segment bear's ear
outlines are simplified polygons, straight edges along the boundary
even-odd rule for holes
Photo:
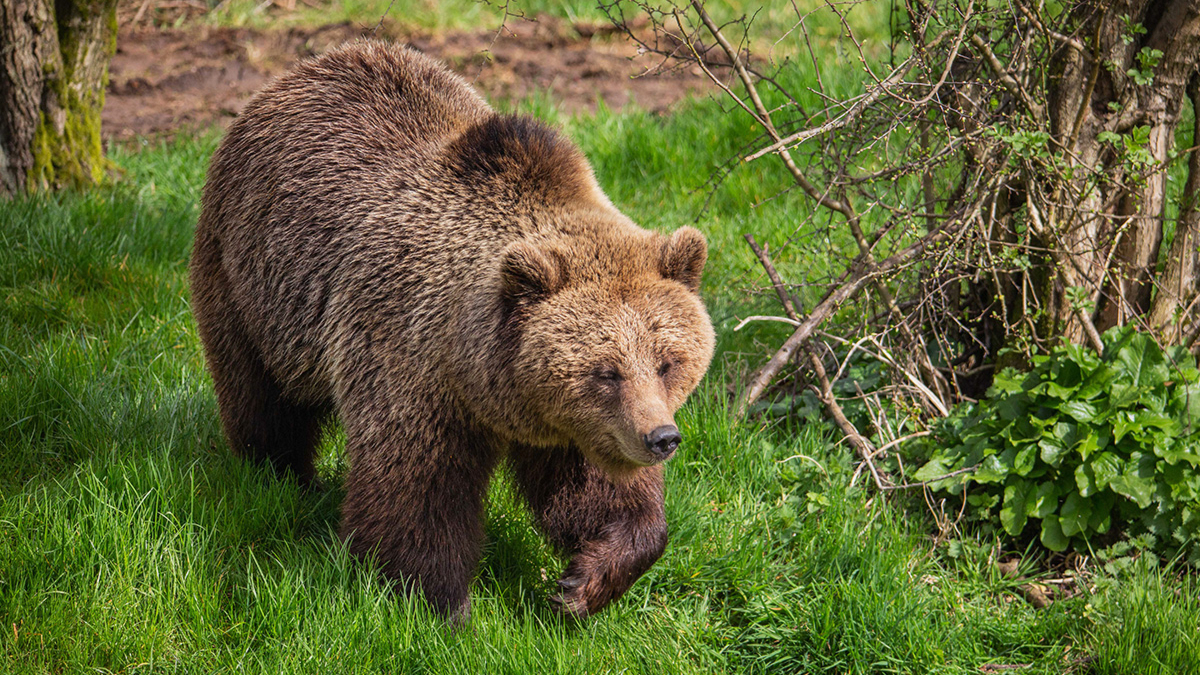
[[[701,232],[691,226],[685,226],[676,230],[663,244],[659,266],[660,273],[664,278],[678,281],[693,291],[698,291],[702,271],[707,261],[707,244]]]
[[[565,283],[565,273],[561,258],[552,252],[546,251],[526,241],[518,241],[509,245],[504,251],[501,264],[501,277],[504,297],[510,302],[535,301],[548,297],[563,287]]]

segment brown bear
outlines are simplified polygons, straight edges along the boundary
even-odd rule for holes
[[[468,586],[480,555],[483,501],[496,463],[507,461],[541,531],[570,557],[555,601],[569,615],[591,615],[619,596],[662,554],[667,540],[661,464],[682,440],[672,416],[699,382],[712,357],[714,333],[697,290],[708,249],[700,232],[684,226],[668,237],[641,229],[607,200],[580,151],[560,134],[533,119],[498,114],[464,81],[430,58],[407,48],[367,40],[303,63],[259,92],[233,124],[211,160],[191,261],[192,303],[229,444],[235,451],[308,481],[313,475],[313,452],[324,417],[335,412],[345,427],[349,465],[340,531],[356,555],[375,556],[385,575],[419,591],[444,615],[461,620],[469,611]]]

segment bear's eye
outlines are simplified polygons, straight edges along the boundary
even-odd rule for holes
[[[664,361],[659,368],[658,373],[659,377],[664,377],[668,374],[671,369],[673,365],[671,361]]]
[[[624,379],[619,372],[614,368],[606,367],[596,371],[596,378],[606,382],[618,382]]]

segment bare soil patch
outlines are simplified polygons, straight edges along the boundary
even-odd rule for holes
[[[312,28],[264,30],[193,26],[185,29],[121,28],[110,70],[110,82],[102,119],[104,136],[113,139],[169,134],[178,129],[228,124],[257,90],[300,58],[325,52],[338,45],[370,34],[372,27],[336,24]],[[534,20],[513,19],[500,31],[472,31],[435,34],[412,32],[386,24],[381,32],[385,38],[408,44],[447,63],[492,98],[518,99],[545,90],[563,109],[571,113],[594,110],[599,100],[616,109],[631,104],[662,113],[681,99],[710,86],[698,69],[657,69],[660,57],[639,53],[636,45],[604,26],[569,23],[555,17],[541,15]]]

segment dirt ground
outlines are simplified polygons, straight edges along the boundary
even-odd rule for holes
[[[123,20],[110,70],[110,82],[102,119],[104,136],[121,141],[141,135],[165,135],[177,129],[227,124],[257,90],[299,58],[322,53],[342,43],[370,34],[371,28],[339,23],[316,28],[268,30],[217,28],[199,25],[178,29],[132,28]],[[449,32],[438,34],[409,32],[386,23],[381,32],[390,39],[407,44],[443,60],[493,98],[515,99],[546,90],[568,112],[593,110],[600,98],[616,109],[630,103],[661,113],[685,96],[710,87],[699,70],[659,69],[659,57],[639,53],[636,45],[607,26],[569,23],[547,15],[534,20],[514,18],[500,31]]]

